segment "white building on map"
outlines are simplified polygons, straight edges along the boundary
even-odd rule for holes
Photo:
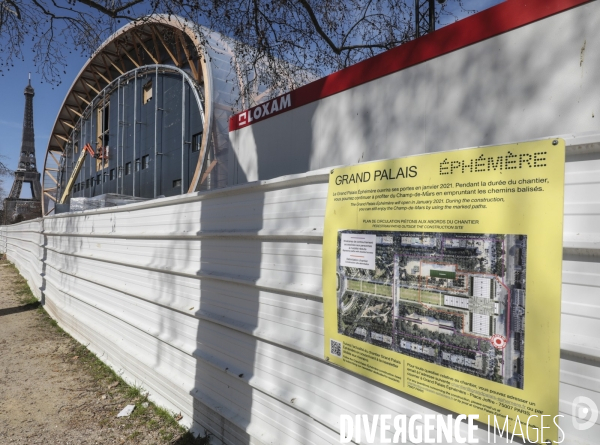
[[[455,296],[448,295],[444,295],[444,305],[446,306],[450,306],[459,308],[466,309],[468,310],[469,306],[469,299]]]
[[[377,236],[376,239],[376,244],[383,245],[393,245],[393,237],[391,236]]]
[[[480,314],[476,313],[472,313],[471,326],[471,331],[474,333],[486,336],[491,336],[491,317],[488,315]]]
[[[436,238],[432,237],[410,237],[403,236],[401,239],[401,246],[424,247],[431,248],[436,246]]]
[[[487,298],[492,298],[492,293],[494,289],[494,284],[493,279],[484,277],[471,277],[471,284],[472,296],[476,297]]]
[[[435,356],[435,349],[432,347],[424,346],[423,349],[423,354],[425,354],[431,356]]]
[[[367,330],[365,328],[359,327],[355,329],[355,334],[360,335],[364,337],[368,336],[367,335]]]
[[[431,356],[435,356],[435,348],[427,346],[423,346],[415,342],[412,342],[402,339],[400,343],[400,347],[404,349],[409,350],[413,352],[427,355]]]
[[[442,352],[442,359],[450,362],[456,365],[459,365],[481,370],[483,366],[483,362],[481,356],[477,356],[474,360],[463,355],[455,354],[451,354],[446,352]]]

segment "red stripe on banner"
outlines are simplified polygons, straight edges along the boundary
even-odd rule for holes
[[[594,0],[506,0],[506,1],[431,33],[310,83],[263,104],[231,116],[229,123],[229,131],[234,131],[270,117],[330,96],[457,50],[589,2]],[[282,102],[285,107],[279,107]]]

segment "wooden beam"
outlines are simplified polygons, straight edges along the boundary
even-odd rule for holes
[[[181,66],[178,57],[175,56],[169,47],[160,34],[156,31],[154,27],[150,27],[154,35],[158,36],[159,39],[175,65],[180,68]]]
[[[55,161],[57,165],[60,165],[59,159],[58,161],[57,159],[52,152],[52,151],[47,152],[50,154]]]
[[[155,53],[156,53],[156,58],[159,62],[156,63],[160,63],[161,59],[161,57],[158,43],[156,37],[155,33],[152,30],[152,28],[150,28],[151,30],[151,34],[150,34],[153,41]]]
[[[209,174],[216,165],[217,164],[217,160],[213,160],[203,175],[201,179],[200,184],[204,183],[204,182],[207,178]]]
[[[57,179],[56,179],[49,173],[48,172],[46,176],[49,177],[58,187],[58,183]]]
[[[140,64],[134,60],[132,56],[124,49],[123,50],[124,54],[128,57],[133,64],[138,68],[140,67]]]
[[[114,53],[110,51],[104,49],[103,53],[107,53],[106,54],[117,58],[121,65],[122,70],[117,67],[117,66],[113,64],[113,66],[119,70],[122,75],[126,70],[126,68],[120,53]],[[115,42],[115,47],[119,52],[119,49],[116,43]]]
[[[73,122],[76,122],[77,120],[73,115],[67,105],[66,107],[65,105],[64,109],[70,117]],[[75,127],[74,128],[75,130]]]
[[[59,134],[55,133],[53,133],[53,137],[54,136],[58,138],[63,140],[68,143],[69,141],[69,139]]]
[[[72,93],[77,93],[81,95],[85,95],[87,98],[87,100],[91,100],[91,98],[88,93],[85,89],[83,91],[74,89],[71,90]],[[80,109],[80,112],[82,112],[84,111]],[[80,78],[79,80],[81,80]]]
[[[194,77],[198,82],[199,80],[198,72],[197,70],[194,61],[191,56],[185,42],[185,39],[182,33],[181,33],[178,29],[177,34],[181,41],[181,45],[184,51],[190,67],[192,71]]]
[[[58,121],[61,126],[65,132],[65,133],[69,134],[69,131],[65,126],[61,119],[58,120]]]
[[[75,93],[75,97],[76,96],[81,100],[87,104],[85,105],[89,105],[90,101],[85,98],[80,94],[79,93]],[[81,116],[83,115],[81,114],[77,113]]]
[[[93,67],[93,72],[91,69],[90,71],[95,78],[96,76],[96,75],[102,78],[102,80],[108,84],[109,84],[112,82],[97,69],[97,67],[101,67],[101,66],[96,64],[92,64],[89,66]]]
[[[111,83],[113,79],[113,78],[112,74],[107,63],[106,64],[106,59],[104,53],[102,53],[100,54],[103,66],[105,68],[106,72],[106,74],[110,80]]]
[[[100,90],[95,88],[89,81],[88,83],[88,79],[81,78],[83,79],[81,80],[86,82],[84,83],[96,93],[96,95],[100,93]]]
[[[53,168],[51,168],[47,167],[46,170],[49,171],[57,171],[58,173],[59,169]]]
[[[102,86],[101,86],[99,81],[93,69],[91,69],[92,67],[91,63],[90,66],[88,70],[89,73],[92,74],[93,77],[97,87],[98,87],[98,90],[102,90]]]
[[[177,36],[175,36],[174,41],[177,54],[178,61],[180,61],[178,67],[180,67],[180,68],[184,65],[183,58],[180,48],[180,42]]]
[[[147,47],[144,43],[135,32],[132,32],[133,35],[135,40],[137,40],[140,45],[146,52],[151,58],[154,62],[155,64],[159,64],[159,62],[157,59]]]
[[[140,66],[143,64],[141,55],[139,51],[139,49],[136,43],[136,39],[134,38],[132,38],[132,44],[134,51],[135,54]]]
[[[76,179],[80,172],[88,152],[83,146],[82,148],[79,157],[74,167],[70,177],[63,192],[63,194],[59,201],[61,204],[65,202],[66,199],[70,193],[72,189]]]
[[[44,195],[46,196],[55,202],[57,202],[57,199],[45,191],[44,190]]]
[[[75,129],[75,126],[69,121],[65,119],[62,119],[61,117],[60,121],[72,129]]]
[[[116,65],[112,59],[109,59],[110,65],[116,69],[119,73],[121,75],[123,75],[125,73],[124,69],[122,70]],[[105,57],[103,52],[101,55],[104,61],[106,62]],[[122,64],[122,59],[121,62]],[[108,67],[107,68],[108,70]]]
[[[137,33],[140,35],[148,37],[151,37],[151,33],[147,32],[146,30],[141,28],[137,28],[136,30],[136,34]],[[149,24],[148,26],[150,26]]]
[[[53,187],[51,188],[42,189],[44,190],[42,191],[49,192],[57,190],[57,187]]]
[[[85,87],[86,85],[83,80],[85,80],[81,77],[79,77],[79,81],[84,87],[83,91],[82,92],[78,91],[76,92],[81,93],[83,92],[86,96],[88,100],[88,104],[90,100],[91,101],[92,98],[89,95]],[[75,91],[74,89],[73,91]]]
[[[67,108],[72,111],[76,114],[81,118],[82,117],[82,113],[79,112],[73,108],[71,107],[73,106],[68,105]]]

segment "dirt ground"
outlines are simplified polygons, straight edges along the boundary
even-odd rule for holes
[[[128,387],[122,380],[85,348],[57,327],[31,294],[24,280],[10,263],[0,259],[0,444],[153,444],[209,444],[209,437],[195,439],[177,423],[173,415],[147,402],[145,395],[135,388]],[[117,413],[128,404],[135,404],[136,408],[130,417],[116,418]]]

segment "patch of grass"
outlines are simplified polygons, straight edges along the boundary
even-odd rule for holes
[[[130,416],[131,419],[142,419],[146,418],[150,414],[151,414],[152,409],[149,404],[147,407],[144,407],[141,401],[136,403],[135,404],[136,407],[133,412]]]
[[[442,294],[433,292],[425,291],[421,291],[421,302],[424,303],[430,304],[441,305],[441,295]]]
[[[14,292],[18,298],[19,302],[25,305],[38,303],[39,301],[33,294],[29,286],[25,280],[19,280],[15,285]]]
[[[362,291],[368,293],[374,294],[376,293],[375,291],[376,287],[374,283],[363,281],[362,284]]]
[[[87,368],[87,371],[98,384],[109,386],[113,385],[117,388],[128,385],[117,375],[115,371],[103,362],[84,345],[77,343],[71,348],[72,358],[76,357],[80,364]],[[51,321],[54,321],[53,325],[58,326],[54,320]]]
[[[135,431],[127,437],[130,440],[134,440],[143,433],[140,432],[138,431]]]
[[[364,281],[348,279],[347,284],[348,290],[360,291],[363,292],[377,295],[388,296],[388,297],[392,295],[392,286],[390,285],[372,283]]]
[[[141,397],[142,395],[142,390],[141,386],[133,385],[135,386],[130,386],[124,385],[126,386],[122,386],[123,392],[126,398],[131,399],[137,399]]]
[[[166,429],[162,429],[159,431],[159,435],[162,440],[166,442],[171,440],[172,438],[173,440],[174,435],[172,431],[164,430]]]
[[[351,290],[361,291],[361,281],[354,280],[348,279],[347,282],[347,287],[350,291]]]
[[[206,433],[196,438],[176,420],[176,414],[166,409],[159,407],[148,401],[148,395],[141,386],[137,385],[130,386],[111,368],[84,345],[79,343],[63,330],[53,318],[40,306],[39,311],[43,323],[52,328],[58,335],[70,337],[71,345],[65,359],[81,366],[92,379],[96,387],[90,390],[97,389],[97,397],[103,394],[115,402],[113,411],[118,410],[129,404],[134,404],[136,408],[128,418],[121,418],[117,420],[114,414],[108,414],[98,420],[98,424],[105,429],[118,425],[127,430],[135,429],[127,437],[128,443],[138,443],[144,437],[144,429],[152,431],[159,430],[159,436],[163,443],[172,443],[176,445],[210,445],[210,434]],[[39,303],[18,271],[12,264],[6,262],[12,270],[16,278],[13,283],[15,287],[15,292],[22,304],[28,304]],[[148,403],[147,408],[142,404]]]
[[[168,410],[161,407],[154,406],[154,414],[160,419],[161,419],[164,424],[171,427],[179,427],[179,423],[175,419],[175,414]]]
[[[375,294],[391,297],[392,295],[392,286],[388,285],[384,285],[379,284],[375,285]]]
[[[419,301],[419,292],[417,289],[407,288],[400,288],[400,294],[399,298],[401,299],[413,301]]]

